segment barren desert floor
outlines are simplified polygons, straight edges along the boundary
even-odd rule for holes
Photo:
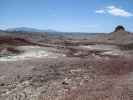
[[[121,49],[118,45],[103,44],[99,44],[75,45],[76,46],[70,45],[64,45],[60,46],[56,45],[42,46],[29,45],[23,46],[14,46],[15,50],[23,51],[21,53],[12,55],[4,56],[0,56],[0,100],[132,100],[133,98],[133,50],[125,50]],[[8,49],[2,51],[2,53],[9,52]]]

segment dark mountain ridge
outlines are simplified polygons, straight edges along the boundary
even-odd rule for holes
[[[55,30],[49,29],[45,29],[47,30],[33,28],[25,27],[20,27],[16,28],[9,28],[4,31],[12,32],[16,32],[14,31],[19,32],[21,31],[22,32],[57,32]]]

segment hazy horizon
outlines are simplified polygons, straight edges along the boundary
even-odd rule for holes
[[[133,27],[132,23],[133,17],[133,5],[132,7],[133,1],[131,0],[118,0],[114,1],[114,0],[95,0],[91,1],[89,0],[58,0],[54,1],[52,0],[1,0],[0,3],[0,9],[1,13],[0,20],[0,29],[14,28],[19,27],[27,27],[39,29],[49,29],[64,32],[81,32],[94,33],[99,32],[97,33],[106,32],[112,32],[117,25],[122,25],[129,31],[133,32]]]

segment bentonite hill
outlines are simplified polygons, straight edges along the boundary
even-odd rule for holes
[[[86,36],[82,38],[80,36],[75,38],[74,36],[51,36],[45,34],[37,33],[41,35],[36,36],[35,33],[30,36],[30,33],[24,33],[20,35],[11,35],[10,32],[2,32],[7,34],[0,36],[0,100],[133,100],[133,37],[132,33],[127,31],[123,26],[118,26],[112,33],[108,34],[104,34],[92,36]],[[14,32],[14,34],[19,34],[19,32]]]

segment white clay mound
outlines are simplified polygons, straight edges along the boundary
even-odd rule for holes
[[[34,46],[20,46],[16,49],[23,51],[24,51],[24,53],[12,56],[1,57],[0,60],[1,61],[10,61],[25,60],[34,58],[38,58],[49,57],[50,56],[52,58],[56,58],[56,55],[52,54],[52,52],[48,52],[44,47]]]

